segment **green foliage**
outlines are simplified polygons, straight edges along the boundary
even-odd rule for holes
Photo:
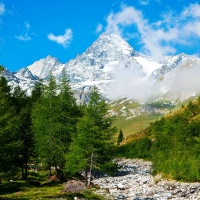
[[[80,118],[77,125],[77,135],[74,136],[70,147],[70,151],[67,157],[66,170],[71,173],[76,173],[84,170],[86,174],[89,170],[89,177],[93,168],[94,168],[100,171],[106,171],[111,170],[112,166],[111,162],[112,156],[110,152],[113,146],[110,142],[110,137],[114,134],[116,129],[112,127],[113,118],[109,116],[107,108],[107,104],[105,102],[101,97],[96,87],[94,87],[91,91],[89,104],[85,106],[84,113],[83,117]]]
[[[121,129],[118,136],[117,143],[118,145],[122,142],[123,138],[123,133]]]
[[[170,113],[168,117],[163,117],[150,125],[144,132],[142,138],[133,141],[133,142],[117,147],[116,152],[117,156],[125,156],[131,158],[143,158],[148,159],[153,161],[154,173],[160,172],[167,176],[173,177],[174,179],[188,181],[200,181],[200,168],[199,164],[200,160],[200,125],[199,121],[200,107],[200,97],[196,102],[189,102],[187,106],[181,107],[180,110],[175,113]]]
[[[28,166],[27,166],[31,156],[34,156],[34,143],[33,134],[31,130],[31,113],[32,103],[31,98],[26,95],[25,91],[24,91],[18,86],[14,88],[12,95],[12,100],[13,104],[16,109],[16,113],[18,116],[20,120],[19,127],[19,133],[20,139],[22,146],[20,153],[20,155],[18,161],[18,166],[22,168],[22,178],[26,179],[27,177],[27,170]]]
[[[20,138],[19,133],[19,128],[20,120],[17,114],[13,104],[12,104],[10,92],[10,88],[7,84],[7,80],[3,77],[1,77],[0,80],[0,172],[3,172],[5,176],[6,175],[11,174],[16,167],[16,162],[18,158],[20,150],[21,150],[21,143],[19,139]]]
[[[42,80],[39,80],[39,81],[35,83],[34,87],[31,93],[31,99],[33,103],[37,102],[38,100],[38,98],[39,100],[42,94],[42,91],[44,87]]]
[[[4,70],[4,66],[0,65],[0,75]]]
[[[72,94],[71,88],[64,72],[59,85],[56,82],[55,78],[51,73],[48,82],[47,86],[40,85],[36,88],[32,94],[36,100],[32,112],[32,129],[35,135],[36,149],[38,156],[48,167],[53,166],[57,167],[58,166],[62,169],[65,163],[65,155],[68,151],[71,138],[75,131],[76,121],[77,115],[79,114],[77,106]]]
[[[117,156],[124,156],[128,158],[140,158],[149,159],[150,157],[150,150],[152,145],[152,141],[149,138],[145,137],[144,138],[138,139],[132,142],[125,145],[123,145],[117,148],[116,151]]]
[[[155,123],[154,126],[155,141],[152,146],[151,150],[151,154],[153,162],[154,162],[155,170],[159,172],[160,171],[164,173],[164,174],[168,174],[172,175],[176,179],[180,179],[190,181],[196,181],[200,180],[200,168],[197,163],[200,161],[199,150],[200,143],[199,139],[200,133],[200,127],[199,122],[192,122],[183,115],[177,115],[169,119],[166,119],[162,131],[158,131],[158,127],[157,127],[159,123]]]

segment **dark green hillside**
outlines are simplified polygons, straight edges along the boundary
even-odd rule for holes
[[[129,157],[135,157],[146,158],[152,160],[154,165],[154,172],[156,173],[160,172],[168,177],[171,177],[175,179],[189,181],[199,181],[200,179],[200,114],[200,98],[197,100],[192,102],[190,101],[185,107],[183,106],[178,110],[170,113],[166,116],[155,122],[150,124],[150,126],[140,133],[141,137],[126,145],[119,147],[119,154],[124,155],[124,154]]]

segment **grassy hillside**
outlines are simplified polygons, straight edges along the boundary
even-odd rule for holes
[[[190,101],[186,105],[182,105],[177,109],[173,110],[160,119],[152,123],[138,135],[136,134],[137,137],[133,137],[131,142],[118,148],[118,152],[121,156],[145,158],[153,161],[155,173],[161,173],[166,176],[174,178],[179,180],[192,181],[200,181],[200,133],[200,97],[198,100]]]
[[[110,111],[114,116],[115,114],[116,118],[113,124],[115,126],[122,130],[125,138],[129,137],[139,132],[147,127],[153,122],[160,118],[165,114],[169,112],[175,106],[167,102],[154,102],[146,104],[140,104],[132,100],[122,98],[122,99],[110,103]]]

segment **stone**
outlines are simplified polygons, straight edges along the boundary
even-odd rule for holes
[[[129,200],[163,200],[167,199],[178,200],[189,200],[193,199],[196,200],[200,199],[200,183],[188,183],[178,182],[174,180],[170,181],[163,179],[161,175],[154,177],[148,172],[152,172],[152,166],[151,162],[144,161],[140,159],[120,159],[120,158],[116,160],[119,167],[120,165],[119,171],[115,173],[114,177],[109,177],[97,178],[93,180],[93,184],[98,184],[102,190],[106,193],[106,189],[109,189],[109,193],[113,197],[108,200],[124,199]]]
[[[117,199],[121,200],[122,199],[126,199],[127,197],[123,195],[119,195]]]

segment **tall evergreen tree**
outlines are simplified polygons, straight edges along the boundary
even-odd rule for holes
[[[31,93],[31,98],[32,104],[33,104],[39,100],[42,94],[42,91],[44,87],[43,82],[44,81],[40,80],[39,81],[35,83],[34,87]]]
[[[22,169],[22,178],[25,179],[27,178],[28,172],[28,162],[31,156],[33,156],[34,143],[33,138],[33,134],[31,130],[31,109],[32,105],[31,98],[27,96],[25,91],[24,91],[18,86],[14,88],[12,95],[12,102],[16,109],[16,113],[19,117],[20,120],[19,125],[19,133],[22,146],[22,148],[20,154],[19,163],[18,163]]]
[[[7,174],[11,173],[16,167],[16,163],[21,149],[21,143],[19,139],[19,118],[16,114],[15,108],[11,102],[11,98],[10,89],[6,80],[4,76],[0,77],[0,172]]]
[[[115,133],[116,129],[112,127],[113,118],[109,116],[106,102],[102,98],[97,88],[93,86],[90,96],[90,100],[88,104],[85,108],[84,116],[80,119],[77,125],[77,136],[73,137],[73,140],[69,150],[71,150],[67,157],[67,161],[66,170],[72,173],[83,171],[85,171],[85,182],[88,187],[91,183],[92,171],[94,168],[100,171],[104,171],[109,170],[107,169],[113,165],[111,161],[112,157],[111,150],[113,146],[111,142],[110,143],[111,136]]]
[[[42,91],[42,95],[40,99],[35,103],[32,114],[33,128],[35,135],[38,156],[48,165],[48,167],[54,166],[56,170],[56,174],[58,175],[57,165],[59,168],[63,168],[65,161],[65,153],[67,152],[69,143],[70,142],[71,134],[75,129],[74,111],[76,109],[76,105],[75,101],[72,96],[71,88],[64,72],[59,85],[57,85],[55,77],[51,74],[47,84]]]
[[[117,143],[119,146],[122,141],[123,139],[123,134],[122,130],[120,130],[117,141]]]
[[[50,79],[49,77],[48,83],[44,88],[43,92],[40,99],[36,102],[33,108],[32,115],[32,121],[33,131],[35,136],[36,148],[37,153],[40,158],[48,166],[49,170],[51,166],[55,166],[55,153],[56,151],[54,143],[55,143],[55,138],[54,134],[55,130],[55,122],[53,118],[55,117],[55,113],[54,111],[56,104],[56,90],[57,88],[56,81],[52,74],[50,74]],[[49,171],[49,175],[51,175],[51,171],[50,171]]]
[[[59,139],[58,144],[60,147],[60,154],[61,154],[59,166],[62,168],[64,167],[66,161],[65,159],[65,155],[66,153],[69,149],[69,147],[71,140],[72,135],[76,132],[76,127],[77,119],[80,114],[80,109],[79,109],[73,96],[73,92],[70,86],[70,83],[64,70],[63,69],[61,78],[59,84],[58,105],[58,110],[59,114],[58,118],[59,122],[60,129],[59,127],[58,135]]]

